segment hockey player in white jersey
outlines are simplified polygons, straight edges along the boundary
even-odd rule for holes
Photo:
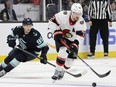
[[[75,52],[77,55],[79,46],[78,36],[82,38],[83,39],[87,28],[86,25],[86,24],[83,18],[82,17],[83,11],[82,6],[78,3],[74,3],[71,7],[71,11],[62,11],[54,15],[54,17],[49,20],[49,25],[48,23],[49,29],[53,32],[56,48],[56,49],[58,53],[58,55],[56,61],[56,67],[54,75],[53,74],[52,79],[57,80],[59,80],[63,78],[65,71],[69,69],[72,65],[74,61],[77,57],[76,58]]]

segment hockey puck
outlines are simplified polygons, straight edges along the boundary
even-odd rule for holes
[[[92,84],[93,87],[96,87],[97,84],[94,82]]]

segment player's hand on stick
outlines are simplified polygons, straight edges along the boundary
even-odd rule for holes
[[[40,62],[44,64],[47,64],[47,59],[46,55],[41,55],[40,58]]]
[[[69,58],[73,58],[76,59],[77,57],[78,48],[73,45],[71,45],[69,49],[67,51],[69,55],[68,56]]]

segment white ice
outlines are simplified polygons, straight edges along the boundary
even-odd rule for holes
[[[81,60],[77,59],[72,67],[69,71],[70,72],[76,74],[74,73],[78,73],[84,70],[87,70],[87,72],[84,76],[77,78],[75,78],[71,76],[66,73],[63,79],[61,80],[55,81],[55,83],[54,84],[52,79],[51,78],[52,74],[53,76],[54,70],[55,68],[52,66],[48,64],[47,65],[41,64],[40,65],[39,61],[37,62],[32,62],[22,63],[17,67],[10,72],[8,73],[4,76],[0,78],[0,87],[92,87],[92,83],[95,82],[97,83],[97,86],[95,87],[116,87],[116,58],[109,58],[107,59],[102,58],[98,59],[84,59],[84,61],[88,63],[97,73],[102,74],[106,73],[107,71],[111,70],[111,72],[107,77],[101,78],[100,78],[95,74],[91,71],[91,69],[86,66]],[[55,64],[55,61],[48,61],[50,62],[54,64]]]

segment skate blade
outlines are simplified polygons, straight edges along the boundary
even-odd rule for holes
[[[55,83],[56,81],[57,80],[53,80],[52,83]]]

